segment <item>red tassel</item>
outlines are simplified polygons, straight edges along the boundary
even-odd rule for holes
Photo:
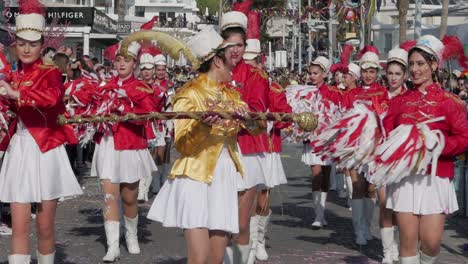
[[[347,64],[341,63],[342,62],[334,64],[330,67],[330,72],[333,73],[337,72],[338,71],[344,73],[348,73],[348,68]]]
[[[367,52],[372,52],[377,54],[378,56],[379,54],[379,49],[374,46],[370,45],[366,45],[358,54],[358,59],[359,59]]]
[[[464,49],[463,45],[460,40],[457,36],[445,36],[442,41],[444,45],[444,49],[442,55],[442,60],[445,61],[452,59],[457,59],[460,66],[466,68],[468,67],[468,59],[464,54]]]
[[[103,56],[105,56],[103,57],[109,61],[113,61],[117,52],[117,51],[119,47],[119,43],[117,43],[115,44],[110,46],[106,48],[105,48]]]
[[[45,6],[37,0],[19,0],[18,2],[20,14],[35,14],[33,13],[39,14],[45,16]]]
[[[147,43],[143,43],[140,49],[140,56],[145,53],[152,54],[150,55],[155,56],[159,54],[162,54],[162,51],[158,48],[151,44]]]
[[[151,30],[153,27],[156,21],[157,23],[159,16],[153,16],[153,18],[149,21],[144,24],[139,28],[142,30]]]
[[[404,43],[400,44],[400,48],[406,50],[408,53],[409,51],[409,50],[415,46],[417,42],[416,40],[410,40],[406,41]]]
[[[242,2],[239,1],[233,4],[232,12],[233,11],[238,11],[243,13],[247,16],[250,10],[253,3],[251,0],[246,0]]]
[[[260,14],[259,12],[251,11],[248,14],[248,18],[247,35],[247,39],[260,39]]]
[[[348,64],[349,64],[351,56],[352,56],[353,51],[353,47],[350,45],[347,44],[343,46],[343,50],[340,56],[340,62],[347,65]]]

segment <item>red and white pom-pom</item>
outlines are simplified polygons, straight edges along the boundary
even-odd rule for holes
[[[344,114],[342,118],[318,132],[318,136],[313,139],[310,144],[316,153],[325,159],[329,159],[335,162],[338,168],[361,169],[362,161],[368,158],[373,152],[377,143],[380,139],[380,132],[378,118],[371,106],[357,102],[351,110]]]
[[[431,174],[434,176],[437,168],[437,160],[445,146],[445,142],[443,134],[438,130],[430,130],[426,123],[421,124],[404,124],[391,131],[387,139],[378,145],[374,154],[374,160],[368,164],[369,168],[368,180],[378,187],[391,184],[398,183],[406,177],[413,175],[426,175],[428,166],[432,163]]]

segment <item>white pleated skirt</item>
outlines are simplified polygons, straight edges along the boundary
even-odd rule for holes
[[[245,154],[247,155],[240,154],[242,163],[244,170],[244,176],[238,174],[238,185],[237,187],[238,191],[242,191],[247,190],[259,185],[266,185],[266,178],[271,169],[268,166],[269,162],[267,157],[268,153],[256,153],[254,154]]]
[[[387,194],[387,200],[386,207],[398,212],[406,212],[418,215],[442,214],[451,214],[459,209],[455,189],[453,183],[450,179],[427,175],[416,175],[407,177],[397,184],[388,185],[386,188]]]
[[[283,184],[287,184],[287,180],[281,159],[280,154],[281,153],[267,153],[266,156],[266,166],[269,170],[269,171],[265,176],[265,186],[268,188],[272,188],[279,185]]]
[[[223,149],[218,159],[211,184],[193,180],[187,177],[178,177],[172,180],[167,180],[155,198],[147,216],[149,219],[160,222],[166,227],[177,227],[185,229],[202,228],[206,228],[210,230],[220,230],[231,233],[239,233],[238,218],[238,206],[237,185],[238,173],[226,147]]]
[[[133,150],[115,150],[113,135],[107,135],[102,138],[100,143],[96,144],[91,169],[91,175],[96,175],[102,180],[109,180],[113,183],[134,183],[145,177],[150,177],[153,173],[157,171],[157,168],[148,150],[149,149]]]
[[[80,195],[82,194],[82,189],[77,181],[71,166],[65,149],[63,145],[57,147],[44,153],[42,153],[34,139],[20,120],[16,132],[13,136],[4,157],[3,164],[0,173],[0,201],[8,203],[16,202],[21,203],[40,203],[44,201]]]
[[[307,143],[308,144],[304,144],[303,153],[301,159],[301,161],[305,164],[310,166],[315,165],[320,165],[324,166],[327,165],[331,165],[331,162],[327,161],[323,161],[320,157],[314,154],[311,146]]]

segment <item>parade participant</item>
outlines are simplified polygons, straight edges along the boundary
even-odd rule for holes
[[[60,71],[53,65],[44,64],[39,54],[43,48],[45,24],[44,13],[44,8],[38,1],[20,1],[20,14],[16,18],[16,40],[14,47],[18,60],[18,69],[11,75],[11,82],[0,80],[0,94],[10,100],[12,106],[11,110],[17,114],[11,126],[15,130],[6,139],[12,138],[7,148],[0,175],[0,201],[11,204],[12,225],[13,231],[10,254],[8,258],[9,263],[17,264],[30,263],[29,247],[31,203],[38,203],[38,208],[36,222],[38,237],[38,247],[37,254],[39,263],[50,264],[54,263],[55,251],[55,240],[54,221],[58,198],[82,194],[81,188],[76,180],[64,147],[65,143],[76,143],[77,141],[70,126],[57,126],[57,117],[65,112],[65,106],[63,102],[63,88]]]
[[[315,219],[311,226],[315,229],[319,229],[328,224],[324,217],[324,213],[327,195],[329,187],[329,180],[331,169],[331,164],[327,161],[323,161],[322,158],[314,154],[308,140],[304,142],[304,146],[302,158],[302,162],[311,167],[312,181],[313,201],[314,203]],[[299,95],[299,100],[308,100],[312,98],[311,93],[318,93],[322,101],[323,105],[328,107],[331,102],[324,96],[329,90],[325,82],[330,66],[329,60],[322,56],[318,56],[309,66],[310,82],[312,86],[312,90],[302,90]]]
[[[374,110],[379,117],[388,108],[388,93],[385,87],[382,87],[377,81],[380,68],[378,50],[372,46],[366,46],[360,51],[359,58],[359,63],[361,70],[361,77],[362,85],[349,94],[349,108],[357,101],[366,102],[374,106]],[[357,173],[357,171],[351,171],[351,177],[353,185],[352,205],[353,215],[353,223],[356,222],[359,227],[357,231],[357,244],[362,245],[366,245],[367,241],[373,238],[370,230],[376,199],[375,187],[367,182],[363,173]]]
[[[387,185],[387,208],[396,211],[400,237],[400,263],[406,264],[415,263],[436,263],[439,254],[446,216],[458,210],[457,198],[452,180],[454,176],[454,158],[468,149],[468,127],[467,114],[462,101],[452,94],[444,91],[437,81],[437,71],[444,61],[458,55],[466,68],[466,59],[463,55],[463,47],[457,37],[445,37],[443,42],[431,35],[426,35],[418,39],[416,45],[409,50],[409,73],[415,88],[392,100],[387,114],[384,120],[384,124],[387,134],[398,126],[404,124],[417,124],[425,121],[432,133],[436,130],[440,131],[445,142],[442,152],[436,164],[430,164],[435,171],[428,175],[412,175],[404,178],[398,183]],[[442,121],[431,122],[431,119],[443,117]],[[406,140],[402,138],[402,143]]]
[[[378,190],[379,209],[379,223],[382,243],[383,251],[383,258],[382,263],[389,264],[399,260],[398,255],[398,246],[395,237],[398,231],[394,226],[398,225],[393,220],[393,211],[386,208],[386,188],[383,187]],[[389,83],[388,94],[390,100],[402,94],[407,90],[404,84],[407,78],[408,54],[406,50],[399,48],[391,49],[388,55],[386,70],[386,75]]]
[[[155,199],[148,214],[148,218],[160,222],[166,227],[178,227],[184,229],[184,234],[187,246],[187,263],[221,263],[230,234],[239,233],[238,214],[237,185],[238,173],[243,173],[243,168],[236,144],[236,136],[241,126],[249,127],[249,131],[262,132],[255,121],[246,123],[233,120],[222,120],[218,117],[208,117],[203,120],[175,120],[175,146],[182,156],[175,161],[168,180],[162,187]],[[189,40],[188,45],[201,64],[198,77],[194,80],[185,84],[173,99],[173,110],[177,112],[206,111],[234,111],[243,115],[247,109],[246,104],[241,99],[239,93],[227,87],[226,83],[231,81],[232,58],[232,44],[224,41],[212,27],[207,27]]]
[[[155,70],[154,59],[153,55],[146,53],[141,53],[139,60],[140,75],[140,79],[149,87],[153,87]],[[152,175],[147,175],[141,179],[140,179],[138,191],[138,195],[137,200],[144,202],[148,201],[148,193],[152,183]],[[152,143],[155,139],[155,134],[152,127],[152,122],[146,127],[147,133],[147,137],[149,140],[149,144],[152,148]],[[157,107],[155,104],[155,108]]]
[[[155,133],[157,139],[155,148],[152,154],[155,161],[158,167],[159,175],[159,179],[153,179],[152,189],[154,193],[157,193],[162,185],[166,181],[170,168],[170,156],[173,128],[173,120],[157,121],[157,128]],[[167,70],[166,56],[159,54],[154,57],[155,65],[155,77],[154,81],[155,95],[157,98],[159,111],[170,111],[172,91],[174,84],[166,78]]]
[[[265,236],[271,215],[271,211],[269,207],[269,190],[278,185],[287,183],[286,177],[279,153],[281,153],[281,129],[286,127],[291,124],[285,123],[275,123],[271,122],[268,127],[268,141],[264,143],[268,145],[269,153],[266,154],[268,164],[266,166],[269,170],[265,175],[265,185],[257,191],[256,200],[250,221],[250,234],[251,248],[248,263],[254,263],[256,259],[263,261],[268,260],[268,255],[265,248],[266,244]],[[259,12],[251,12],[248,14],[247,45],[243,56],[244,62],[264,72],[260,43]],[[287,103],[285,91],[277,82],[271,84],[269,92],[269,112],[291,112],[291,108]]]
[[[121,197],[125,226],[125,236],[128,250],[130,254],[140,254],[137,235],[138,217],[137,196],[139,180],[152,174],[157,169],[147,148],[148,144],[145,131],[145,124],[137,122],[112,123],[110,129],[99,132],[96,136],[96,145],[92,165],[91,174],[96,175],[100,178],[104,195],[105,206],[103,211],[104,217],[104,224],[108,247],[106,255],[103,257],[103,261],[112,262],[118,259],[120,255],[119,241],[120,237],[120,224],[119,201]],[[153,89],[149,86],[135,78],[134,71],[137,66],[137,56],[140,46],[137,42],[132,42],[127,52],[119,50],[115,56],[115,65],[119,75],[113,79],[99,89],[98,93],[103,96],[100,109],[107,105],[113,106],[106,111],[121,113],[145,113],[154,111]]]
[[[255,136],[250,135],[247,131],[243,130],[238,134],[238,143],[240,148],[242,161],[245,166],[245,176],[239,180],[239,235],[234,238],[234,263],[246,263],[248,259],[251,246],[249,244],[249,231],[251,211],[255,196],[257,186],[265,183],[265,175],[268,171],[266,153],[268,152],[267,137],[265,133]],[[237,44],[233,47],[232,62],[235,66],[232,71],[235,88],[241,93],[243,100],[248,104],[250,111],[261,112],[265,112],[268,107],[268,90],[269,88],[268,77],[263,71],[246,64],[242,57],[245,51],[246,43],[246,38],[247,18],[244,13],[236,11],[232,11],[222,15],[221,30],[221,35],[225,41]],[[240,4],[248,4],[249,0]],[[245,9],[249,11],[250,7]]]

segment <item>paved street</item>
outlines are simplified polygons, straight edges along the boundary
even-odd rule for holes
[[[297,145],[285,145],[283,160],[290,184],[276,189],[272,192],[271,206],[274,214],[267,236],[268,250],[271,256],[267,263],[275,264],[286,263],[379,263],[381,251],[376,209],[372,231],[375,238],[367,247],[359,247],[354,244],[351,213],[345,206],[347,201],[337,198],[335,191],[331,193],[328,199],[326,217],[330,225],[325,229],[316,231],[309,228],[314,218],[311,200],[309,169],[300,162],[301,147]],[[83,178],[84,196],[62,202],[58,210],[56,223],[57,243],[57,252],[56,263],[78,264],[93,263],[101,263],[101,259],[105,252],[105,241],[101,210],[103,204],[98,182],[96,178]],[[185,246],[181,230],[162,228],[160,224],[150,221],[145,218],[151,202],[140,206],[139,238],[143,254],[129,256],[122,235],[121,244],[122,259],[118,263],[185,263]],[[468,263],[468,251],[463,251],[463,245],[468,242],[468,219],[456,215],[447,222],[443,243],[440,263]],[[0,237],[0,263],[6,263],[8,249],[9,237]],[[35,253],[35,236],[31,235],[32,247]]]

